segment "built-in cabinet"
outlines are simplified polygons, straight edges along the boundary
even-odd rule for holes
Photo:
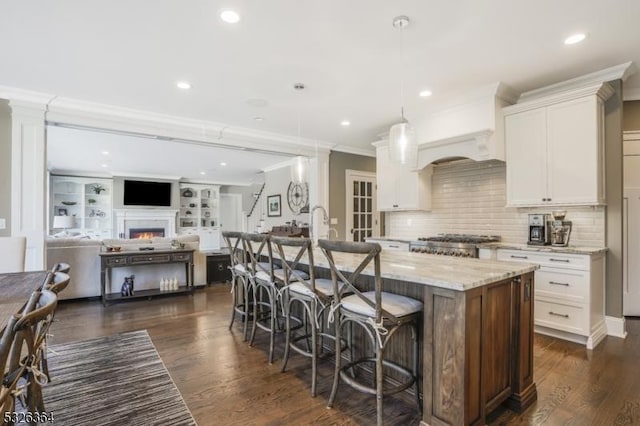
[[[541,268],[535,271],[535,301],[534,322],[536,332],[585,344],[588,349],[592,349],[607,335],[604,316],[604,297],[605,257],[604,253],[590,254],[583,254],[497,249],[497,260],[526,262],[539,264]]]
[[[578,90],[523,102],[503,109],[505,122],[507,206],[597,205],[605,203],[604,180],[604,101],[614,93],[612,87],[606,83]]]
[[[431,186],[432,166],[428,166],[419,171],[413,171],[407,166],[394,163],[389,160],[388,147],[386,142],[373,144],[376,146],[377,210],[382,211],[425,210],[431,210]]]
[[[180,183],[180,208],[178,218],[178,234],[195,234],[200,236],[200,250],[215,250],[220,248],[220,189],[218,185]]]
[[[113,231],[112,203],[113,183],[111,179],[97,178],[90,178],[67,176],[50,176],[50,227],[51,233],[61,232],[63,229],[54,227],[56,223],[55,216],[67,216],[73,219],[70,227],[65,227],[66,232],[81,232],[99,238],[111,238]]]

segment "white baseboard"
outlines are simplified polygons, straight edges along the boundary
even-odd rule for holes
[[[605,316],[605,321],[608,335],[625,339],[627,335],[625,323],[625,318],[621,316],[621,318],[609,316]]]

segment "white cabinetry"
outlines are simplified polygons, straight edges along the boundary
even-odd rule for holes
[[[504,108],[507,175],[507,206],[594,205],[605,203],[604,184],[604,102],[614,91],[608,84],[604,83],[588,88],[525,102]]]
[[[534,323],[536,332],[584,344],[591,350],[606,336],[606,327],[604,317],[604,290],[605,258],[604,254],[577,254],[497,249],[497,260],[528,262],[539,264],[541,268],[535,271],[535,296]]]
[[[75,218],[75,226],[66,230],[68,232],[82,232],[98,238],[111,238],[113,231],[112,200],[112,189],[113,185],[111,179],[74,177],[70,176],[50,176],[50,228],[53,233],[61,231],[60,229],[53,229],[53,217],[60,215],[71,216]]]
[[[429,210],[431,209],[431,183],[432,167],[428,166],[419,171],[413,171],[407,166],[394,163],[389,160],[387,143],[376,143],[377,204],[377,211]]]
[[[220,248],[219,207],[220,201],[219,186],[215,185],[180,183],[180,209],[178,219],[178,234],[195,234],[199,235],[200,241],[200,250],[216,250]]]

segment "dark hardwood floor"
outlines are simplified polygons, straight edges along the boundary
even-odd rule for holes
[[[273,366],[267,363],[268,343],[264,333],[258,330],[256,346],[250,347],[242,339],[241,321],[236,321],[232,330],[228,330],[231,299],[228,285],[222,284],[197,290],[193,296],[182,295],[127,302],[104,307],[97,301],[64,302],[60,304],[52,330],[51,344],[61,343],[134,330],[147,329],[161,357],[199,425],[301,425],[305,424],[362,425],[375,423],[375,400],[373,396],[358,393],[342,385],[334,409],[326,408],[333,372],[331,360],[320,363],[317,398],[310,397],[310,361],[298,355],[292,355],[286,373],[280,373],[283,341],[281,337]],[[524,413],[518,414],[500,408],[488,419],[491,425],[640,425],[640,320],[630,319],[627,323],[628,336],[626,340],[608,337],[594,351],[587,351],[584,346],[540,335],[535,336],[535,379],[538,391],[538,401]],[[391,397],[385,399],[385,425],[417,425],[421,419],[415,407],[402,399]]]

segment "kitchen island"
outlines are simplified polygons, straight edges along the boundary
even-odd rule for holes
[[[532,264],[431,255],[383,250],[381,254],[381,272],[384,290],[413,297],[424,302],[424,319],[421,366],[424,425],[466,425],[485,424],[486,416],[502,403],[517,411],[522,411],[536,400],[536,387],[533,379],[533,272],[539,266]],[[351,273],[359,263],[355,255],[335,253],[335,264],[343,271]],[[410,349],[392,345],[387,354],[401,364],[410,365]],[[320,249],[314,249],[314,260],[319,277],[325,275],[329,266]],[[366,280],[374,275],[372,265],[363,272],[364,280],[360,283],[364,290],[372,289],[373,280]]]

